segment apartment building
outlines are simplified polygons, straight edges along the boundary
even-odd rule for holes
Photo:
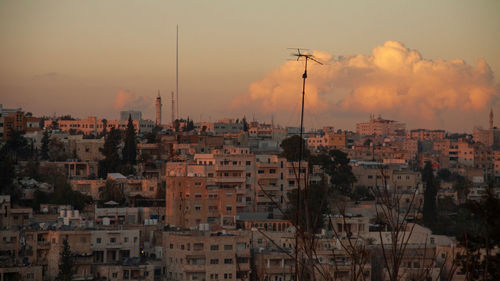
[[[250,239],[247,232],[215,233],[194,231],[184,232],[178,232],[171,231],[163,233],[163,241],[167,274],[167,278],[175,280],[250,280]]]
[[[0,140],[4,141],[8,140],[14,131],[20,131],[26,133],[31,132],[40,131],[40,123],[41,119],[36,117],[28,116],[27,117],[21,108],[11,109],[3,108],[0,103]]]
[[[95,200],[100,199],[100,191],[106,186],[106,182],[110,181],[111,184],[115,184],[119,186],[127,197],[132,198],[138,195],[147,198],[156,198],[158,194],[158,183],[156,179],[149,179],[133,177],[129,178],[117,173],[109,173],[106,180],[100,179],[72,179],[70,182],[72,189],[86,195],[91,196]]]
[[[74,278],[81,280],[93,280],[92,270],[91,231],[83,229],[73,229],[71,230],[52,230],[45,232],[37,233],[36,238],[40,252],[37,252],[37,258],[39,254],[41,259],[38,263],[43,265],[43,269],[44,280],[54,280],[57,275],[59,269],[60,255],[63,248],[63,241],[67,240],[72,253],[75,270]]]
[[[315,136],[307,138],[307,146],[312,149],[318,149],[319,147],[323,147],[329,149],[334,149],[345,148],[347,145],[347,131],[333,132],[328,131],[322,136]]]
[[[439,130],[421,129],[415,129],[407,132],[407,138],[412,139],[421,140],[419,141],[429,140],[433,140],[433,141],[446,139],[445,138],[447,133],[443,130]]]
[[[234,187],[221,187],[214,185],[210,185],[208,178],[205,176],[192,175],[182,176],[167,176],[166,181],[166,213],[165,218],[167,224],[183,227],[195,227],[201,224],[218,225],[231,228],[235,228],[236,206],[236,191]]]
[[[85,119],[65,120],[44,120],[44,128],[54,127],[66,132],[75,133],[81,133],[85,135],[97,135],[102,132],[105,125],[108,131],[112,128],[123,130],[127,128],[128,121],[122,120],[110,120],[100,119],[94,116],[90,116]],[[151,133],[155,125],[154,121],[140,119],[142,120],[133,120],[132,122],[135,129],[137,133]]]
[[[400,165],[390,165],[374,162],[357,162],[353,164],[352,171],[357,180],[356,185],[361,185],[370,188],[381,187],[385,185],[395,192],[408,192],[413,193],[417,188],[421,187],[421,177],[419,172],[411,171]]]
[[[406,125],[397,121],[384,119],[380,117],[376,118],[374,116],[370,116],[370,120],[368,122],[360,123],[356,123],[356,132],[360,135],[381,135],[385,136],[394,135],[403,135],[406,129]]]
[[[91,236],[90,249],[92,252],[93,263],[107,264],[110,263],[116,263],[128,258],[139,257],[140,249],[140,229],[114,229],[112,230],[93,230],[90,232]]]
[[[0,267],[0,280],[3,280],[7,281],[11,280],[22,281],[31,281],[42,280],[42,266],[30,266],[8,267]]]

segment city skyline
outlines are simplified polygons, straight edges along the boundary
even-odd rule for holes
[[[500,70],[500,40],[498,34],[500,20],[495,16],[500,9],[500,4],[489,0],[476,3],[449,1],[437,3],[340,3],[321,2],[308,6],[293,2],[286,6],[273,3],[236,4],[230,2],[189,4],[152,2],[140,5],[132,2],[114,2],[58,3],[50,1],[24,3],[5,1],[0,4],[0,37],[5,44],[1,47],[0,88],[4,107],[22,107],[36,115],[71,114],[82,119],[90,115],[115,119],[121,109],[142,110],[146,118],[154,120],[154,99],[159,88],[165,105],[169,104],[171,91],[175,90],[175,25],[180,24],[180,112],[182,117],[214,121],[227,117],[245,117],[288,125],[297,125],[298,118],[294,108],[293,97],[299,102],[302,63],[291,62],[288,47],[308,47],[330,62],[324,67],[313,67],[309,73],[311,90],[306,98],[305,124],[309,127],[333,126],[353,130],[356,123],[366,120],[370,114],[407,123],[410,128],[424,127],[457,131],[471,131],[476,124],[486,128],[490,109],[495,111],[495,125],[500,123],[498,74]],[[413,72],[405,73],[401,88],[391,88],[396,78],[381,72],[383,66],[374,62],[387,49],[396,50],[411,61],[404,61],[402,66],[429,65],[440,67],[429,71],[437,90],[421,91],[429,82]],[[402,89],[416,89],[420,95],[407,102],[379,99],[387,93],[401,93]],[[373,63],[367,67],[378,81],[390,81],[380,86],[353,70],[352,65],[363,60]],[[288,89],[284,98],[275,92],[275,85]],[[164,106],[164,124],[170,114],[170,106]],[[378,98],[374,106],[359,101],[371,99]],[[311,97],[320,97],[314,102],[307,102]],[[456,96],[454,100],[447,96],[451,93]]]

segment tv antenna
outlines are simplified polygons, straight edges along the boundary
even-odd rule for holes
[[[324,64],[317,59],[312,55],[306,52],[309,49],[293,48],[288,48],[293,50],[297,50],[297,52],[291,55],[297,57],[297,61],[303,58],[305,62],[304,68],[304,72],[302,76],[303,81],[302,86],[302,99],[301,106],[300,129],[300,141],[299,160],[297,178],[297,198],[296,204],[297,208],[296,216],[297,228],[300,227],[300,223],[301,195],[301,167],[304,150],[303,129],[304,105],[305,94],[305,90],[307,75],[307,71],[308,61],[310,60],[321,65]],[[296,253],[295,262],[295,277],[297,281],[299,280],[298,271],[298,235],[296,235],[295,248],[295,255]],[[307,201],[307,191],[304,186],[304,201]],[[305,227],[309,228],[308,223],[305,223],[308,225]],[[307,205],[307,202],[303,203]],[[305,230],[308,231],[308,229]]]

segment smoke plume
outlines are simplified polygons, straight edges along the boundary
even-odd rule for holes
[[[117,93],[114,100],[114,109],[118,111],[119,110],[127,110],[131,109],[138,110],[142,110],[148,107],[148,104],[152,102],[150,101],[149,101],[145,98],[141,96],[137,96],[133,93],[129,91],[125,90],[121,90],[117,92]]]

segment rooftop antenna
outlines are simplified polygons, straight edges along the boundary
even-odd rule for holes
[[[297,61],[302,59],[305,61],[304,68],[304,72],[302,76],[303,81],[302,86],[301,116],[300,119],[300,141],[299,160],[297,178],[297,199],[296,203],[297,209],[296,216],[297,228],[301,226],[299,224],[300,220],[301,200],[301,167],[304,149],[303,132],[304,103],[305,94],[305,90],[307,75],[307,71],[308,61],[311,60],[323,66],[323,63],[316,59],[313,55],[303,51],[308,49],[294,48],[288,48],[293,50],[297,49],[297,52],[291,55],[297,57]],[[295,278],[297,281],[299,280],[298,269],[299,264],[298,259],[298,236],[296,233],[295,250]],[[304,188],[304,204],[307,204],[307,190],[308,189]],[[305,227],[309,228],[309,224],[307,222]],[[307,215],[306,216],[306,220],[308,220]],[[308,229],[305,231],[309,231]]]
[[[172,90],[171,95],[171,120],[172,124],[174,123],[175,119],[175,102],[174,93]]]
[[[179,29],[177,24],[176,29],[176,97],[177,109],[176,111],[177,115],[177,119],[179,119],[179,99],[178,80],[178,45],[179,47],[178,39]]]

